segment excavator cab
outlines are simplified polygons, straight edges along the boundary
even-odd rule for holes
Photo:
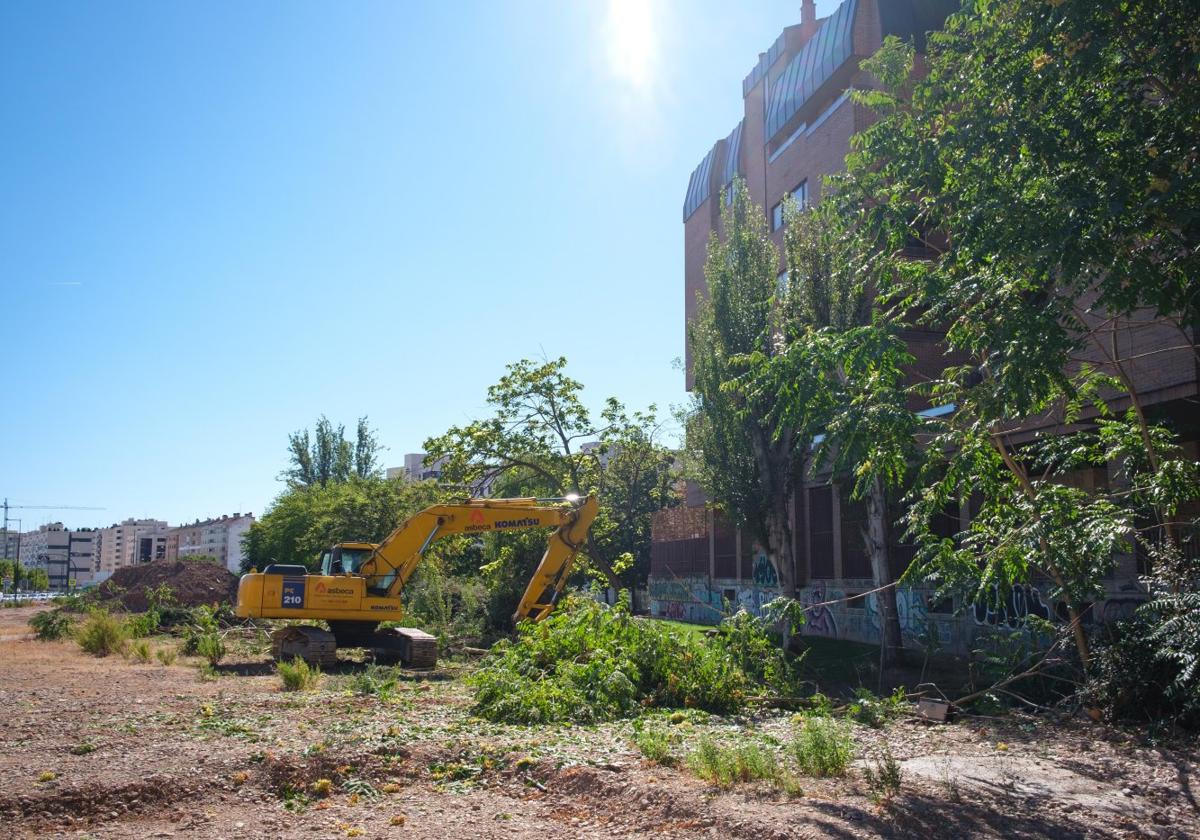
[[[362,543],[340,543],[322,554],[321,573],[326,576],[337,575],[357,575],[364,562],[368,559],[376,547],[372,544]]]

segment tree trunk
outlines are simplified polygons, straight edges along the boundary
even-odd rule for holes
[[[866,545],[872,568],[877,601],[880,606],[880,620],[881,670],[887,671],[899,666],[902,652],[902,638],[897,606],[896,587],[890,586],[892,577],[887,544],[887,503],[885,490],[881,478],[875,477],[872,482],[865,499],[866,504],[867,526],[864,532]]]
[[[765,513],[766,538],[768,543],[765,547],[769,559],[775,567],[781,592],[785,597],[794,598],[796,593],[795,570],[791,543],[790,514],[789,504],[790,496],[791,436],[787,433],[782,434],[779,440],[772,442],[765,431],[751,437],[752,448],[758,463],[760,479],[766,486],[767,502]]]

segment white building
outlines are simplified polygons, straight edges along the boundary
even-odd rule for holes
[[[426,463],[427,457],[425,453],[409,453],[404,456],[404,466],[387,468],[386,477],[390,480],[403,478],[412,481],[419,481],[440,478],[442,468],[447,459],[444,457],[431,464]]]
[[[95,530],[98,545],[95,551],[100,561],[92,566],[98,572],[110,573],[120,568],[142,562],[139,555],[142,537],[165,532],[168,528],[168,523],[161,520],[132,518],[106,528]]]
[[[182,558],[200,556],[212,556],[228,569],[236,574],[240,569],[243,557],[241,541],[254,521],[253,513],[237,513],[181,526],[172,530],[170,542],[173,546],[175,556]]]

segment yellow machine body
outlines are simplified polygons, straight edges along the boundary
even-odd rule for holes
[[[472,499],[463,503],[432,506],[409,518],[380,544],[346,542],[333,547],[323,558],[323,574],[308,574],[302,565],[275,565],[241,576],[235,613],[242,618],[317,619],[342,624],[373,625],[383,621],[394,621],[402,617],[401,592],[432,542],[451,535],[554,527],[545,553],[521,600],[516,619],[540,621],[549,615],[568,578],[574,558],[584,542],[599,507],[594,495],[580,501],[565,500],[551,504],[539,499]]]

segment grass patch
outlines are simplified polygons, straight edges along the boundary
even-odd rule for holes
[[[353,692],[361,696],[373,696],[383,700],[391,699],[395,695],[399,679],[398,675],[394,669],[373,664],[354,675],[350,683],[350,687]]]
[[[126,631],[122,622],[105,609],[93,609],[76,631],[76,641],[85,652],[97,657],[105,657],[122,649],[126,641]]]
[[[281,679],[285,691],[306,691],[315,688],[321,678],[321,672],[319,666],[311,666],[304,660],[298,656],[290,663],[282,661],[277,664],[277,671]]]
[[[803,774],[816,777],[844,776],[856,752],[849,725],[832,718],[813,716],[803,720],[800,728],[789,746],[789,750]]]
[[[130,659],[139,664],[146,664],[150,662],[152,653],[149,642],[144,639],[140,638],[131,642],[127,648]]]
[[[172,647],[160,647],[155,652],[155,658],[164,666],[171,666],[176,661],[177,655],[177,650]]]
[[[697,747],[687,758],[687,766],[696,775],[725,790],[739,783],[763,781],[792,796],[801,795],[802,791],[794,775],[781,764],[774,750],[753,741],[744,741],[734,744],[723,744],[708,736],[701,738]]]

